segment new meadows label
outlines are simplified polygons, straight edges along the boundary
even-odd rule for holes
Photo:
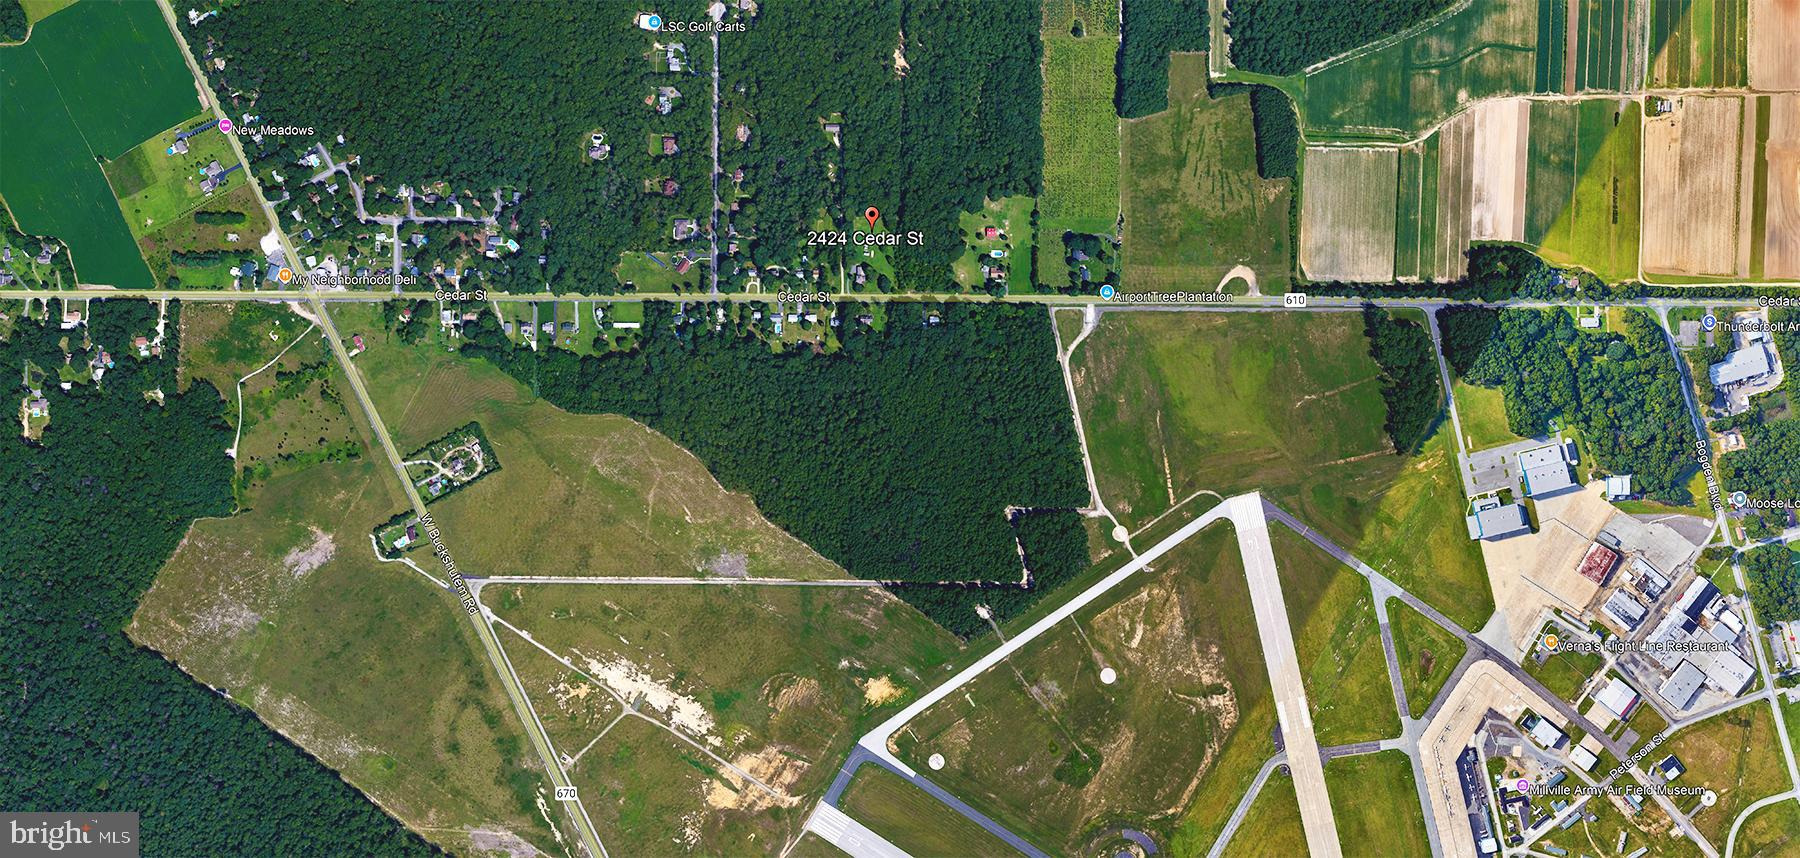
[[[0,812],[0,835],[5,837],[0,853],[9,856],[72,856],[76,858],[136,858],[139,854],[139,814],[135,812],[77,813],[22,813]]]

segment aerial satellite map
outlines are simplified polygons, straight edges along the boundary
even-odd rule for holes
[[[1800,858],[1800,0],[0,0],[0,365],[12,420],[0,447],[0,856],[726,858]]]

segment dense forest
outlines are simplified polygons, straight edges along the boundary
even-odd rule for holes
[[[1744,553],[1742,560],[1758,622],[1766,626],[1782,622],[1800,620],[1800,567],[1795,552],[1784,544],[1777,543],[1758,547]]]
[[[1468,375],[1477,359],[1493,337],[1499,325],[1499,312],[1492,308],[1475,305],[1451,305],[1439,309],[1436,313],[1444,358],[1458,378]]]
[[[1773,329],[1770,336],[1780,358],[1787,370],[1783,386],[1789,399],[1790,407],[1800,407],[1800,309],[1772,308],[1767,313]]]
[[[1266,179],[1295,177],[1297,173],[1301,144],[1297,113],[1294,104],[1285,92],[1272,86],[1258,84],[1251,86],[1251,104],[1259,175]]]
[[[157,313],[144,301],[95,302],[88,334],[118,362],[101,383],[43,390],[52,416],[38,444],[10,432],[0,439],[0,513],[10,529],[0,547],[0,668],[7,690],[0,698],[0,806],[15,810],[138,811],[145,855],[397,855],[434,851],[315,760],[256,720],[249,712],[200,685],[155,653],[137,648],[122,634],[139,598],[195,517],[230,514],[232,465],[222,452],[231,442],[218,391],[202,380],[180,393],[175,379],[179,306],[171,304],[162,358],[138,360],[125,337],[148,333]],[[69,332],[20,318],[8,339],[0,342],[0,364],[15,373],[27,362],[52,372],[64,362],[59,340]],[[161,405],[145,397],[160,389]]]
[[[25,39],[29,30],[28,20],[19,0],[0,0],[0,42],[19,42]]]
[[[1720,480],[1729,490],[1746,492],[1750,497],[1763,500],[1800,500],[1800,447],[1800,419],[1790,418],[1746,427],[1743,431],[1747,444],[1746,448],[1723,454],[1719,460]]]
[[[735,320],[713,332],[714,307],[649,303],[636,349],[584,357],[559,349],[514,348],[489,313],[467,335],[464,353],[485,357],[568,411],[622,414],[643,421],[693,451],[728,489],[748,491],[768,517],[859,577],[906,583],[895,591],[951,631],[968,636],[986,631],[973,606],[987,604],[1004,621],[1087,566],[1086,534],[1073,510],[1089,502],[1073,423],[1057,365],[1053,335],[1041,306],[888,304],[883,329],[862,327],[855,304],[837,304],[842,349],[828,354],[805,348],[778,352]],[[1024,547],[1036,586],[1020,590],[1019,544]],[[934,585],[944,582],[992,582],[984,587]]]
[[[1494,333],[1465,375],[1472,384],[1503,388],[1509,428],[1517,435],[1532,437],[1547,433],[1554,418],[1580,430],[1596,463],[1608,473],[1634,474],[1636,487],[1648,496],[1679,505],[1691,501],[1684,480],[1692,459],[1688,443],[1691,431],[1676,365],[1658,324],[1644,312],[1629,312],[1624,336],[1579,331],[1567,311],[1508,310],[1501,313]]]
[[[1380,368],[1382,393],[1386,406],[1385,429],[1397,453],[1409,454],[1417,451],[1435,426],[1443,408],[1443,391],[1430,337],[1424,325],[1414,320],[1398,318],[1372,305],[1364,305],[1365,332],[1370,342],[1370,353]]]
[[[1230,38],[1230,56],[1234,66],[1251,71],[1276,75],[1291,75],[1313,64],[1403,30],[1455,4],[1456,0],[1385,0],[1373,3],[1362,0],[1232,0],[1226,11]]]
[[[1121,44],[1117,53],[1115,102],[1116,112],[1121,118],[1138,118],[1167,109],[1169,54],[1175,51],[1205,51],[1208,47],[1208,12],[1205,0],[1122,0]]]

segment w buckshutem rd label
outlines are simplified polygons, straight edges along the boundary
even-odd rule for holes
[[[138,812],[68,813],[17,813],[0,811],[0,837],[4,838],[0,852],[8,856],[66,856],[70,858],[135,858],[140,855]]]

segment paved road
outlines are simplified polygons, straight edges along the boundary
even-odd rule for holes
[[[1263,655],[1270,678],[1284,748],[1289,757],[1303,828],[1312,858],[1337,858],[1341,851],[1301,671],[1271,545],[1264,505],[1259,495],[1248,499],[1234,498],[1226,503],[1244,507],[1231,516],[1238,538]]]
[[[821,801],[820,806],[837,806],[856,772],[864,763],[881,766],[906,780],[1030,858],[1049,858],[1044,852],[952,794],[915,772],[898,768],[859,745],[853,748],[846,762],[842,765]]]
[[[1736,840],[1741,827],[1748,818],[1755,812],[1769,805],[1790,800],[1800,802],[1800,791],[1790,791],[1766,797],[1755,802],[1745,808],[1734,821],[1729,831],[1724,854],[1725,858],[1731,858],[1735,853]]]
[[[372,403],[360,374],[352,362],[318,293],[300,289],[291,300],[303,300],[310,304],[338,363],[342,367],[373,431],[417,514],[424,515],[425,505],[404,470],[401,458]],[[468,614],[480,640],[546,770],[554,787],[573,786],[559,765],[543,729],[500,650],[492,630],[478,612]],[[217,118],[227,118],[220,101],[194,60],[169,0],[157,0],[159,8],[201,92]],[[254,173],[246,169],[246,182],[253,190],[291,265],[298,267],[300,258]],[[569,817],[583,848],[595,858],[608,856],[584,807],[578,802],[569,802]],[[237,134],[224,135],[241,164],[249,164]],[[369,293],[372,300],[385,299],[385,293]],[[466,592],[461,595],[472,600]]]
[[[1241,495],[1222,502],[1053,611],[957,673],[949,680],[933,688],[860,738],[857,744],[901,774],[917,774],[888,750],[888,743],[894,733],[913,718],[1119,584],[1191,536],[1219,519],[1244,514],[1247,508],[1261,503],[1258,495]]]
[[[1476,493],[1473,480],[1464,462],[1466,458],[1465,436],[1462,429],[1454,397],[1453,383],[1447,362],[1443,355],[1442,340],[1436,312],[1427,312],[1428,329],[1433,345],[1433,350],[1440,372],[1440,378],[1455,435],[1459,465],[1458,469],[1464,486],[1465,497],[1474,497]]]
[[[1107,310],[1178,310],[1213,312],[1282,310],[1290,312],[1337,311],[1360,308],[1364,303],[1393,308],[1411,308],[1432,312],[1441,307],[1459,304],[1497,308],[1542,309],[1576,306],[1613,306],[1660,309],[1710,306],[1719,303],[1717,299],[1662,299],[1602,301],[1544,301],[1519,299],[1493,302],[1459,302],[1436,298],[1354,298],[1312,296],[1306,308],[1284,308],[1281,296],[1234,296],[1228,303],[1201,303],[1169,300],[1126,303],[1102,301],[1091,295],[951,293],[913,291],[886,293],[852,293],[850,300],[873,303],[885,302],[1025,303],[1069,307],[1099,306]],[[73,290],[0,289],[0,299],[117,297],[206,301],[304,301],[309,295],[301,289],[271,289],[256,291],[193,289],[118,289],[107,286],[86,286]],[[711,295],[671,292],[638,292],[623,294],[526,292],[518,293],[484,293],[484,300],[503,302],[584,301],[606,303],[647,301],[702,301],[772,303],[771,293],[725,293]],[[388,291],[337,291],[317,293],[322,301],[381,302],[397,297],[413,300],[439,300],[438,292],[413,290],[396,293]]]
[[[843,587],[884,587],[888,582],[869,579],[820,579],[685,577],[669,576],[637,576],[629,577],[583,576],[466,576],[465,580],[475,589],[487,584],[585,584],[608,585],[681,585]]]
[[[1253,782],[1241,798],[1233,813],[1214,842],[1208,853],[1207,858],[1222,858],[1236,831],[1268,779],[1276,768],[1287,763],[1286,753],[1277,753],[1264,763]]]
[[[807,821],[806,829],[816,834],[854,858],[912,858],[909,854],[831,805],[820,803]]]
[[[1703,450],[1710,461],[1712,446],[1693,391],[1694,385],[1689,376],[1689,367],[1668,327],[1667,308],[1659,308],[1660,329],[1680,372],[1684,400],[1696,437],[1696,456]],[[1788,733],[1779,702],[1771,693],[1769,698],[1777,731],[1777,737],[1792,788],[1800,794],[1800,771],[1793,748],[1793,738]],[[1705,470],[1709,492],[1714,506],[1718,529],[1725,544],[1732,545],[1733,537],[1724,505],[1718,501],[1722,492],[1710,467]],[[1752,647],[1765,689],[1774,688],[1774,675],[1764,648],[1755,641],[1761,634],[1752,631]],[[1740,590],[1748,591],[1748,583],[1741,564],[1734,558],[1733,571],[1735,583]],[[1746,603],[1743,609],[1748,627],[1754,631],[1761,628],[1757,622],[1753,604]]]
[[[1265,501],[1270,516],[1288,526],[1342,562],[1374,580],[1378,579],[1394,590],[1396,597],[1463,641],[1475,657],[1491,660],[1516,680],[1551,703],[1561,716],[1598,740],[1606,750],[1623,763],[1630,758],[1630,749],[1608,736],[1560,696],[1546,688],[1512,659],[1447,618],[1433,607],[1404,590],[1350,554],[1331,540],[1308,527],[1278,507]],[[1716,858],[1718,852],[1668,796],[1659,794],[1655,798],[1664,811],[1709,858]],[[1641,767],[1633,766],[1629,771],[1640,784],[1650,785]],[[1458,673],[1465,669],[1466,665],[1459,665]],[[1452,681],[1446,688],[1455,687]]]

